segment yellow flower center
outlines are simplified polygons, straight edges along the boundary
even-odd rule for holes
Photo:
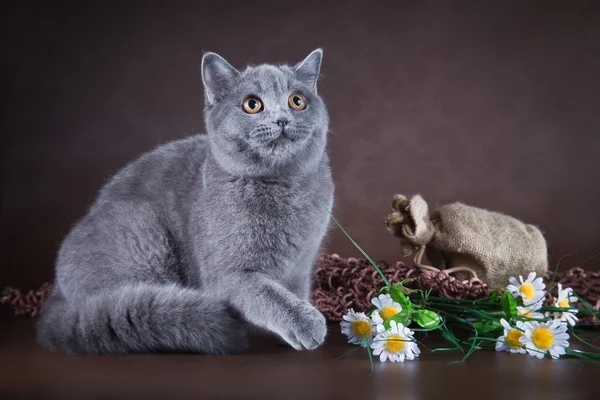
[[[569,307],[569,303],[567,299],[564,299],[562,300],[558,303],[559,307],[563,308],[567,308]]]
[[[386,348],[389,353],[397,353],[403,350],[405,346],[404,339],[398,335],[392,335],[387,338],[386,344]]]
[[[385,307],[381,310],[380,311],[380,316],[385,320],[389,319],[390,318],[400,312],[401,311],[397,309],[392,307],[387,306],[389,307]]]
[[[536,328],[533,332],[531,337],[533,344],[537,347],[542,350],[546,350],[553,346],[554,339],[554,335],[550,330],[546,328],[540,327],[541,328]]]
[[[524,334],[524,333],[518,330],[514,329],[509,332],[506,336],[505,340],[509,345],[509,347],[514,348],[519,348],[522,346],[519,340]]]
[[[360,320],[359,320],[352,322],[352,328],[356,335],[360,337],[360,338],[364,338],[365,336],[369,337],[371,334],[372,329],[372,325],[368,322]]]
[[[524,295],[525,299],[531,299],[535,294],[535,290],[532,284],[528,283],[524,283],[520,288],[520,292]]]

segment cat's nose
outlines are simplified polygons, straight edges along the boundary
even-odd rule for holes
[[[280,119],[276,121],[276,124],[280,126],[281,127],[285,127],[289,122],[289,120],[287,119]]]

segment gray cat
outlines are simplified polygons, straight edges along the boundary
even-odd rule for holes
[[[216,53],[205,53],[202,62],[202,75],[205,91],[205,120],[208,133],[169,143],[146,154],[116,174],[101,191],[95,203],[64,240],[58,254],[55,287],[37,323],[37,342],[50,349],[70,353],[194,352],[209,354],[237,353],[246,349],[248,326],[273,332],[295,349],[314,349],[325,341],[326,327],[324,316],[309,303],[313,265],[330,221],[320,202],[332,208],[334,190],[326,149],[328,118],[326,108],[316,89],[323,51],[317,49],[295,67],[262,65],[238,71]]]

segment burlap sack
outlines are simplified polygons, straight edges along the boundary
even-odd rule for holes
[[[427,257],[435,269],[445,269],[450,272],[458,272],[458,278],[466,278],[465,271],[473,271],[477,277],[492,286],[505,287],[510,276],[526,275],[533,270],[541,277],[547,270],[547,249],[545,240],[539,229],[532,225],[528,225],[512,217],[459,203],[455,203],[442,206],[430,213],[427,204],[421,196],[416,195],[409,200],[404,195],[395,195],[393,205],[395,211],[386,218],[386,224],[392,232],[406,242],[420,249],[414,262],[424,268],[429,267],[421,262],[422,252],[426,250]]]

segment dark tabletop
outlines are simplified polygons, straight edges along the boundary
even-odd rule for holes
[[[23,317],[2,320],[0,327],[0,398],[29,397],[52,398],[156,398],[307,399],[320,398],[341,399],[436,398],[550,399],[561,398],[583,399],[600,398],[600,368],[587,364],[583,366],[572,360],[538,360],[528,356],[482,351],[477,352],[464,363],[451,363],[461,358],[458,352],[431,353],[424,349],[418,361],[395,364],[375,362],[375,372],[369,377],[370,367],[366,352],[361,350],[337,360],[351,348],[340,333],[338,324],[331,324],[326,344],[313,352],[297,352],[277,345],[269,339],[261,339],[249,354],[230,356],[166,355],[98,356],[69,356],[54,354],[35,345],[32,320]],[[435,347],[435,337],[426,341]]]

